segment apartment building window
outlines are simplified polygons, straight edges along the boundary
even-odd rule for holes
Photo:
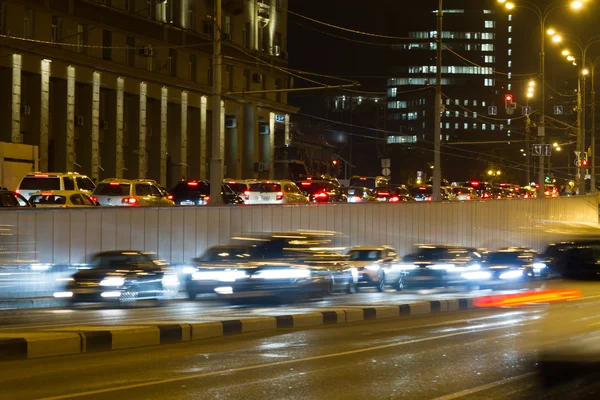
[[[233,65],[227,64],[225,70],[226,75],[225,79],[226,89],[227,90],[231,92],[233,91],[233,78],[234,72]]]
[[[177,76],[177,51],[174,49],[169,49],[169,56],[167,64],[168,75],[175,77]]]
[[[213,21],[211,20],[207,20],[203,21],[203,33],[208,36],[213,37],[214,35]]]
[[[494,28],[495,26],[495,22],[493,21],[485,21],[485,28]]]
[[[59,42],[62,38],[62,20],[61,18],[57,16],[53,16],[52,19],[52,33],[51,37],[53,42]]]
[[[208,85],[212,85],[213,83],[213,68],[211,63],[209,60],[209,64],[207,70],[207,83]]]
[[[195,54],[191,54],[189,57],[189,61],[190,79],[191,81],[196,82],[197,76],[197,58]]]
[[[265,74],[260,74],[261,79],[262,83],[261,90],[263,91],[262,93],[262,97],[265,98],[267,97],[267,92],[266,94],[267,86],[267,80]]]
[[[34,23],[33,18],[34,20],[34,13],[32,9],[26,8],[24,14],[24,29],[23,34],[25,38],[32,39],[34,35],[33,31]]]
[[[79,24],[78,23],[77,32],[77,43],[78,47],[77,49],[80,54],[87,54],[87,48],[88,30],[87,25]]]
[[[281,33],[277,32],[275,32],[273,43],[273,55],[278,56],[281,54],[282,50],[282,37]]]
[[[134,67],[135,65],[135,38],[127,35],[126,40],[126,64],[129,66]]]
[[[250,71],[248,70],[244,70],[243,77],[243,90],[246,91],[250,91],[251,86],[250,85],[250,78],[251,80]]]
[[[147,70],[151,72],[153,71],[154,60],[153,59],[153,49],[151,44],[150,44],[147,46],[148,50],[148,54],[146,57]]]
[[[243,31],[243,41],[242,43],[244,48],[250,48],[251,29],[250,24],[248,21],[247,23],[245,23]]]
[[[280,78],[276,78],[275,81],[275,89],[277,90],[281,90],[282,88],[282,81]],[[282,102],[282,92],[276,92],[276,101],[278,102]]]
[[[227,15],[225,15],[224,17],[223,15],[222,27],[223,39],[227,41],[230,41],[232,37],[232,32],[231,17]]]
[[[105,60],[112,60],[112,32],[107,30],[103,30],[102,35],[102,58]]]

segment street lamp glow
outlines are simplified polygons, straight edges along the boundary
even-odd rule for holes
[[[533,87],[529,87],[528,89],[528,93],[533,93],[534,92],[534,88]]]
[[[556,146],[556,151],[560,151],[559,152],[561,151],[561,147],[559,145],[557,148]]]
[[[488,170],[488,172],[487,172],[489,176],[493,175],[493,171],[492,170]]]
[[[582,8],[583,6],[583,1],[572,1],[571,4],[571,8],[578,10]]]
[[[556,142],[554,142],[553,145],[553,147],[558,147],[558,143]]]
[[[528,93],[527,94],[527,98],[533,98],[534,94],[530,92]]]
[[[567,60],[570,61],[575,61],[575,58],[573,56],[569,55],[568,57],[567,55]]]
[[[556,31],[554,29],[550,28],[547,31],[548,35],[550,35],[551,36],[556,34]]]
[[[524,152],[524,149],[520,149],[520,152]]]
[[[505,0],[497,0],[498,3],[504,3],[507,1]]]
[[[552,37],[552,41],[555,43],[559,43],[562,42],[562,38],[561,36],[557,34]]]
[[[501,171],[497,171],[496,174],[498,176],[502,175],[501,174]]]
[[[569,50],[566,49],[562,51],[562,55],[565,56],[569,56],[570,54]]]
[[[582,72],[583,75],[587,75],[589,74],[589,70],[587,69],[583,69]]]
[[[528,84],[530,88],[536,87],[535,86],[535,81],[532,80],[528,82],[530,83]]]
[[[508,2],[506,3],[505,4],[505,8],[509,10],[510,10],[514,9],[515,5],[514,3]]]

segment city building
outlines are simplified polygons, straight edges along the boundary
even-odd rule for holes
[[[515,28],[514,15],[498,5],[496,0],[468,1],[451,1],[443,12],[442,116],[441,120],[442,168],[444,176],[460,179],[476,178],[485,171],[491,152],[494,156],[505,157],[509,155],[492,142],[502,141],[506,144],[524,139],[523,115],[526,111],[525,84],[520,73],[518,80],[514,75],[518,35]],[[387,84],[388,98],[387,106],[389,119],[401,123],[404,137],[395,139],[401,145],[393,152],[397,158],[411,159],[411,164],[403,167],[412,171],[409,175],[428,169],[427,161],[433,159],[432,146],[434,139],[434,114],[436,75],[437,2],[430,2],[412,7],[410,28],[400,34],[408,38],[405,42],[396,46],[395,64]],[[407,149],[410,145],[410,151],[418,150],[422,155],[422,162],[414,166],[415,158],[408,156]],[[515,92],[515,99],[506,104],[505,95]],[[481,142],[480,146],[458,144],[462,142]],[[457,157],[462,157],[464,162],[457,162]],[[515,163],[505,160],[506,165]],[[525,160],[517,159],[516,164]]]
[[[202,179],[208,178],[211,155],[212,105],[213,0],[1,0],[0,6],[0,141],[36,146],[39,150],[39,171],[77,171],[98,179],[114,177],[155,179],[166,186],[183,177]],[[275,140],[288,143],[290,116],[297,109],[287,105],[288,76],[283,70],[287,65],[287,0],[223,0],[223,19],[219,22],[223,40],[223,106],[220,110],[224,136],[224,163],[227,177],[245,178],[273,176]]]

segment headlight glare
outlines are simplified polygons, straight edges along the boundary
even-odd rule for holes
[[[100,286],[111,286],[115,287],[122,286],[125,282],[124,278],[120,277],[107,277],[100,282]]]

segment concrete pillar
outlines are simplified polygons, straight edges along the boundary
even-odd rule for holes
[[[50,116],[49,149],[48,170],[55,171],[67,171],[65,151],[66,144],[67,106],[67,81],[63,79],[51,79],[50,84]]]
[[[67,93],[66,100],[67,104],[66,121],[66,141],[65,145],[66,155],[66,171],[74,171],[75,165],[75,97],[75,68],[72,66],[67,66]]]
[[[100,92],[100,144],[100,162],[101,168],[99,174],[99,179],[113,178],[117,176],[116,171],[116,152],[117,142],[116,138],[117,104],[117,93],[116,89],[108,89],[102,88]],[[115,78],[115,84],[118,82]]]
[[[161,90],[160,117],[160,181],[161,185],[166,186],[167,184],[167,122],[168,115],[167,111],[168,107],[168,88],[163,86]]]
[[[242,178],[251,178],[256,177],[254,170],[254,164],[258,158],[257,147],[258,142],[257,133],[258,121],[255,108],[253,104],[248,103],[244,105],[244,111],[243,140],[242,145],[244,152],[242,162],[243,165]]]
[[[200,105],[200,179],[203,180],[207,179],[207,97],[202,95]]]
[[[291,115],[287,114],[285,116],[285,133],[284,144],[285,146],[289,146],[291,144],[290,129],[290,116]]]
[[[181,96],[181,111],[180,134],[180,164],[181,162],[180,175],[182,177],[188,177],[187,151],[188,143],[188,94],[186,91],[182,91]]]
[[[269,175],[269,179],[274,179],[275,170],[274,166],[275,156],[275,113],[270,111],[269,118]]]
[[[50,84],[51,62],[48,60],[42,60],[40,65],[41,85],[40,96],[41,94],[40,111],[39,156],[39,165],[40,171],[48,171],[49,165],[49,108],[50,92],[49,94]]]
[[[21,143],[21,84],[22,62],[22,56],[19,54],[12,54],[12,97],[11,138],[11,142],[16,143]]]
[[[147,138],[146,123],[147,99],[147,85],[144,81],[140,83],[139,106],[139,143],[138,152],[139,150],[138,159],[138,178],[145,178],[147,170],[147,149],[146,142]]]
[[[92,134],[92,111],[93,105],[92,101],[93,95],[93,85],[85,83],[77,83],[75,89],[75,94],[76,102],[75,109],[76,121],[74,134],[75,136],[75,171],[94,177],[91,172],[93,163],[92,158],[92,142],[91,138]],[[80,116],[83,122],[79,121]],[[89,78],[93,78],[90,74]]]
[[[238,171],[238,128],[240,121],[236,121],[236,128],[225,128],[226,136],[225,150],[224,157],[226,170],[225,177],[233,178],[237,178],[239,176]]]
[[[92,98],[91,127],[91,178],[99,178],[100,154],[99,131],[100,100],[100,84],[101,76],[99,72],[93,72]]]
[[[123,134],[124,111],[124,79],[120,77],[117,79],[116,102],[116,122],[115,145],[115,169],[116,167],[115,175],[118,179],[123,177],[124,167],[123,140],[124,132]]]

